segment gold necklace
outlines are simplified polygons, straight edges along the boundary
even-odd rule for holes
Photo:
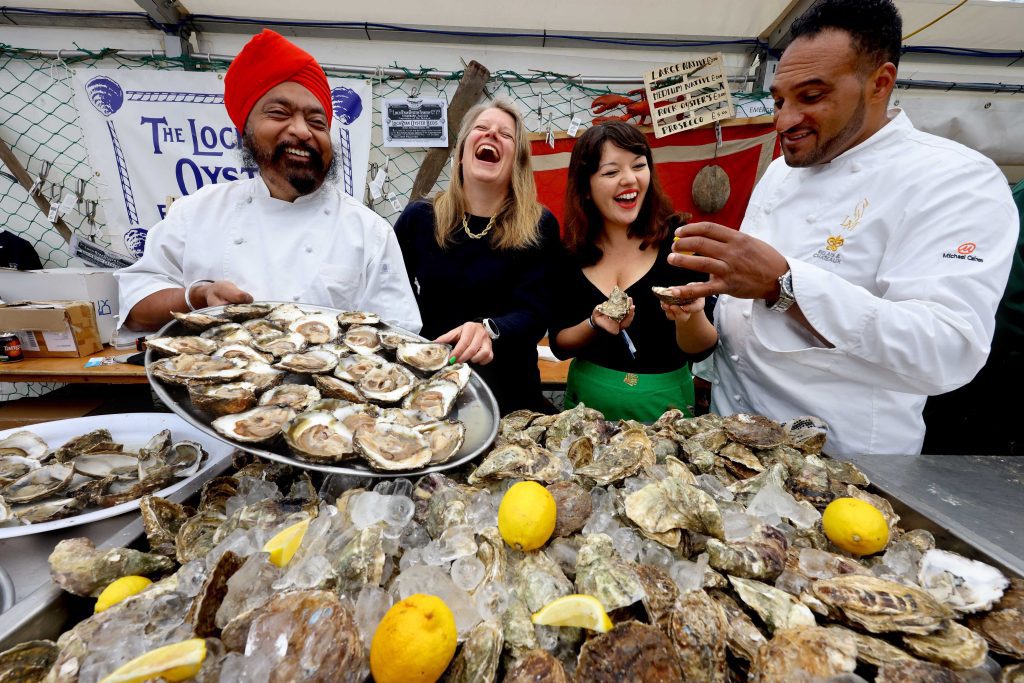
[[[487,235],[492,228],[493,228],[496,216],[491,217],[483,231],[475,234],[470,230],[468,222],[468,214],[464,214],[463,219],[462,226],[468,237],[472,239],[480,239]]]

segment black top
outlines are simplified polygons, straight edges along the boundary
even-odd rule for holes
[[[642,374],[657,374],[678,370],[687,363],[709,357],[715,345],[698,354],[687,354],[678,347],[675,336],[675,323],[666,317],[658,299],[651,290],[652,285],[666,287],[707,280],[706,274],[671,266],[666,259],[671,250],[672,240],[671,233],[661,244],[657,258],[651,268],[624,292],[633,299],[635,310],[634,319],[626,331],[636,349],[635,358],[631,357],[625,339],[600,330],[592,341],[575,353],[576,357],[612,370]],[[552,324],[549,334],[550,345],[554,354],[561,359],[572,357],[574,353],[559,346],[555,340],[560,331],[586,320],[597,305],[607,300],[607,296],[586,277],[573,256],[564,252],[563,261],[557,269],[559,297],[553,299]],[[715,302],[708,298],[705,309],[709,316]]]
[[[8,231],[0,231],[0,267],[13,268],[20,270],[33,270],[42,268],[39,257],[34,248],[28,241]]]
[[[470,239],[461,228],[455,231],[451,244],[442,250],[435,240],[433,207],[429,201],[421,200],[408,205],[396,223],[395,229],[423,321],[422,336],[433,339],[468,321],[490,318],[501,334],[493,343],[494,359],[487,365],[474,367],[495,394],[502,414],[525,408],[541,410],[546,406],[541,393],[536,345],[546,332],[548,321],[546,284],[551,262],[559,251],[559,226],[553,215],[545,208],[539,224],[541,246],[519,250],[497,250],[490,244],[490,235],[480,239]],[[486,228],[489,217],[470,216],[469,229],[477,235]]]

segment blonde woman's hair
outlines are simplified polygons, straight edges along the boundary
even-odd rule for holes
[[[433,200],[435,223],[435,237],[439,246],[446,247],[452,240],[453,233],[462,227],[464,215],[468,212],[462,172],[462,159],[467,137],[481,114],[490,109],[497,109],[507,114],[513,119],[515,127],[515,155],[510,181],[510,188],[507,198],[494,218],[495,223],[490,236],[490,244],[496,249],[519,249],[539,244],[539,222],[542,211],[537,199],[537,192],[532,168],[530,145],[523,118],[516,106],[508,99],[499,98],[492,101],[479,104],[470,109],[464,117],[454,152],[455,166],[448,190],[437,193]]]

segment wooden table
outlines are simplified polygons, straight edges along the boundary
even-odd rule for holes
[[[542,388],[550,390],[561,390],[565,388],[568,369],[571,362],[570,360],[556,362],[539,359],[538,362],[540,373]],[[539,346],[548,346],[548,339],[546,337],[539,342]]]
[[[144,366],[122,363],[85,368],[88,359],[137,353],[132,350],[113,349],[106,346],[102,351],[87,357],[61,358],[27,358],[19,362],[11,363],[0,363],[0,382],[49,382],[72,383],[129,384],[148,384]]]

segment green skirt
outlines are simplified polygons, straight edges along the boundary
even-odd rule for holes
[[[603,413],[607,420],[629,419],[648,423],[656,421],[666,410],[677,408],[688,416],[692,416],[695,402],[693,379],[688,365],[672,372],[653,374],[626,373],[608,369],[578,358],[573,360],[568,371],[564,407],[568,410],[582,403]]]

